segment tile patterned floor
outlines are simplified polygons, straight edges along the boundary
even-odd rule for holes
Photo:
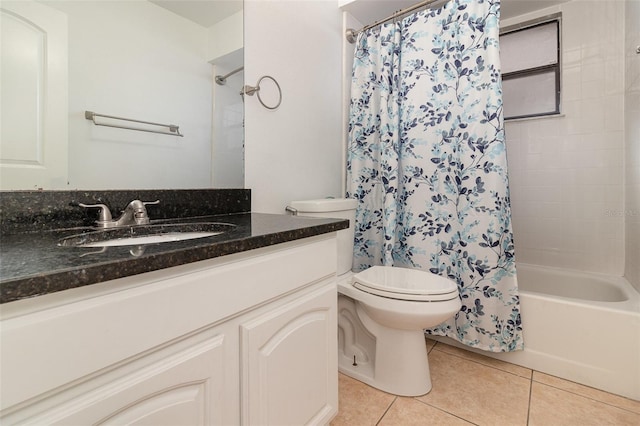
[[[571,426],[640,425],[640,402],[635,401],[460,349],[445,344],[427,340],[433,388],[427,395],[413,398],[399,397],[385,393],[344,375],[339,375],[339,412],[332,422],[331,426],[399,425],[403,426],[422,425]]]

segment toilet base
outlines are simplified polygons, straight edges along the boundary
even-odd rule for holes
[[[423,330],[399,330],[382,326],[371,319],[357,302],[340,294],[338,302],[339,356],[339,371],[353,378],[383,391],[399,396],[419,396],[428,393],[432,388],[429,368],[426,344]]]
[[[352,356],[350,357],[340,350],[339,363],[339,372],[385,392],[401,396],[420,396],[428,393],[432,389],[426,344],[423,331],[403,331],[395,330],[394,334],[397,339],[376,339],[376,350],[375,358],[369,362],[359,362],[356,355],[355,364]],[[393,348],[403,348],[402,352]]]

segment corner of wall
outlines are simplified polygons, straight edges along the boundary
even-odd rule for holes
[[[640,114],[640,55],[636,50],[640,44],[640,29],[637,24],[640,20],[640,2],[628,1],[624,5],[625,27],[625,79],[624,112],[625,130],[624,128],[625,184],[624,192],[625,202],[624,211],[625,231],[625,277],[636,289],[640,291],[640,239],[640,122],[637,118]]]

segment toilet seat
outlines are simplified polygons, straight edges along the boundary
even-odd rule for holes
[[[456,283],[446,278],[428,272],[403,268],[384,266],[375,266],[354,275],[352,285],[359,290],[379,296],[399,300],[432,302],[452,300],[458,297],[458,289]]]

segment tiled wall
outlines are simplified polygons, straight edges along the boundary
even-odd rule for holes
[[[624,270],[624,143],[624,1],[575,0],[548,9],[502,22],[503,26],[562,11],[562,117],[524,120],[506,123],[506,130],[516,252],[516,258],[520,262],[622,275]]]
[[[625,146],[625,221],[626,253],[625,275],[635,288],[640,291],[640,54],[635,52],[640,43],[640,1],[625,1],[625,8]]]

